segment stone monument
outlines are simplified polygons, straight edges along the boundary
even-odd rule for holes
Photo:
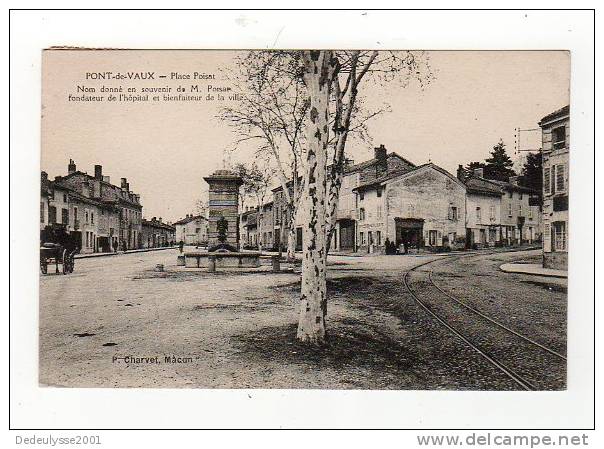
[[[208,241],[208,248],[210,252],[220,249],[226,249],[230,251],[239,251],[239,245],[238,207],[239,197],[239,189],[243,182],[242,178],[233,172],[228,170],[217,170],[210,176],[203,178],[209,184],[209,192]]]
[[[208,213],[208,250],[187,252],[183,255],[185,267],[194,268],[208,268],[208,271],[214,271],[218,268],[256,268],[260,266],[260,252],[240,251],[239,234],[239,189],[243,182],[242,178],[230,170],[217,170],[210,176],[203,178],[209,184]]]

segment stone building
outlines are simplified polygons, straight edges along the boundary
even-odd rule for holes
[[[503,181],[491,180],[502,188],[503,194],[501,198],[501,239],[504,245],[520,245],[541,240],[541,207],[538,199],[539,193],[529,188],[519,185],[518,177],[514,176],[509,178],[508,182]]]
[[[466,242],[468,247],[503,246],[530,244],[541,240],[541,212],[538,192],[520,185],[516,176],[510,178],[508,182],[484,178],[483,169],[479,168],[465,181],[467,189],[466,210]],[[461,176],[459,169],[457,176]]]
[[[477,247],[479,248],[499,245],[501,242],[501,207],[503,192],[502,188],[496,183],[482,177],[481,173],[477,173],[466,180],[466,187],[467,191],[466,202],[466,245],[469,247]]]
[[[81,253],[112,252],[120,248],[120,235],[130,235],[129,247],[126,241],[122,242],[121,249],[132,249],[140,247],[138,240],[140,229],[136,224],[142,210],[138,196],[129,191],[127,195],[122,189],[109,183],[109,177],[103,177],[101,165],[95,166],[95,177],[76,170],[74,162],[70,160],[67,176],[57,176],[53,181],[49,181],[47,174],[42,171],[41,180],[41,194],[40,225],[41,229],[48,225],[62,225],[79,243]],[[122,210],[126,208],[133,211],[130,215],[134,225],[127,228],[130,234],[122,226],[126,223],[121,219]]]
[[[356,214],[357,220],[356,245],[358,250],[364,252],[384,252],[386,239],[395,244],[399,251],[426,249],[436,251],[464,246],[465,222],[465,201],[466,189],[463,183],[445,170],[432,163],[416,167],[407,167],[387,173],[361,184],[352,190],[356,195]]]
[[[63,192],[55,196],[55,210],[60,207],[62,214],[69,214],[60,220],[68,222],[70,232],[79,237],[82,243],[82,252],[105,252],[117,250],[139,249],[142,245],[141,233],[142,227],[142,208],[139,195],[132,192],[126,178],[121,178],[121,187],[111,184],[109,176],[103,176],[101,165],[95,165],[95,176],[77,170],[75,162],[70,159],[67,176],[57,176],[52,184],[54,191]],[[49,205],[49,218],[54,213],[51,205]]]
[[[570,108],[568,105],[543,117],[539,123],[542,130],[543,186],[543,264],[545,268],[568,269],[568,237],[569,229],[568,212],[569,172]]]
[[[164,223],[161,217],[158,220],[155,216],[150,220],[142,219],[142,248],[154,248],[171,246],[175,244],[176,240],[176,236],[175,227],[168,223]]]
[[[175,239],[176,243],[182,241],[185,245],[207,246],[208,242],[208,221],[204,216],[200,215],[187,214],[185,218],[173,223],[175,230]]]
[[[354,190],[360,186],[370,183],[384,176],[413,169],[416,165],[394,152],[388,153],[383,144],[374,149],[374,158],[357,164],[348,159],[340,190],[336,225],[332,239],[331,249],[337,251],[355,251],[359,246],[363,246],[359,239],[361,235],[357,229],[358,217],[358,193]],[[364,232],[364,236],[367,240],[367,233]]]

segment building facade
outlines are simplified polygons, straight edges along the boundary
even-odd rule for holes
[[[131,191],[126,178],[122,178],[120,187],[111,184],[109,176],[103,176],[101,165],[95,165],[95,176],[77,170],[75,162],[70,159],[67,175],[56,177],[53,183],[54,189],[63,189],[67,194],[67,198],[71,200],[69,206],[70,215],[69,222],[72,232],[81,237],[82,247],[82,252],[103,252],[136,249],[142,247],[141,231],[142,227],[142,206],[140,202],[140,196]]]
[[[176,240],[176,234],[175,227],[168,223],[164,223],[161,217],[158,219],[154,217],[150,220],[142,219],[142,248],[155,248],[171,246],[175,244]]]
[[[431,163],[416,167],[395,171],[361,185],[352,190],[356,193],[357,229],[356,238],[358,250],[362,252],[385,252],[387,241],[395,246],[399,252],[417,251],[421,249],[437,251],[463,247],[465,230],[465,201],[466,189],[463,183],[445,170]]]
[[[472,175],[465,181],[467,190],[466,205],[466,241],[467,247],[476,248],[494,246],[505,246],[530,244],[541,241],[542,227],[540,197],[538,192],[518,184],[518,177],[510,177],[508,182],[483,178],[483,169],[476,169]]]
[[[542,130],[543,184],[543,264],[545,268],[568,269],[568,242],[569,222],[568,218],[569,174],[570,122],[570,107],[566,106],[542,118],[539,125]]]
[[[40,225],[41,229],[48,225],[62,225],[79,243],[81,253],[108,252],[138,248],[142,247],[141,234],[142,207],[139,196],[130,191],[126,178],[122,178],[122,186],[118,187],[110,183],[110,178],[102,175],[102,167],[96,164],[94,177],[77,170],[74,161],[70,159],[67,176],[57,176],[53,181],[49,180],[46,173],[42,171],[41,180]]]
[[[186,217],[174,223],[173,225],[175,229],[175,240],[177,243],[182,241],[186,245],[207,246],[208,242],[208,220],[203,216],[199,215],[187,214]]]

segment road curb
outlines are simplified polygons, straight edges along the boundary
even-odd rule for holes
[[[505,263],[499,266],[500,270],[507,273],[523,274],[537,276],[560,278],[568,278],[568,273],[561,270],[556,270],[545,268],[538,264]]]

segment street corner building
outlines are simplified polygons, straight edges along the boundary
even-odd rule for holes
[[[208,219],[201,215],[187,214],[185,217],[173,223],[175,230],[175,240],[177,243],[182,242],[186,245],[205,246],[208,244]]]
[[[477,168],[465,181],[467,191],[466,202],[466,245],[470,248],[480,248],[498,246],[508,246],[537,243],[541,241],[542,229],[542,215],[540,203],[540,192],[524,186],[520,185],[518,176],[511,176],[508,181],[504,181],[484,178],[483,168]],[[458,168],[458,177],[462,177],[463,167]]]
[[[175,227],[169,223],[164,223],[161,216],[160,218],[154,217],[150,220],[144,219],[142,221],[142,248],[155,248],[173,246],[176,242],[176,236]]]
[[[41,172],[40,228],[41,232],[54,227],[62,227],[79,243],[81,253],[110,252],[121,250],[137,249],[142,247],[142,207],[139,195],[132,192],[126,177],[121,179],[120,187],[110,183],[110,176],[103,176],[102,165],[95,165],[94,176],[78,170],[74,161],[70,159],[68,166],[68,173],[64,176],[57,176],[50,181],[46,172]]]

